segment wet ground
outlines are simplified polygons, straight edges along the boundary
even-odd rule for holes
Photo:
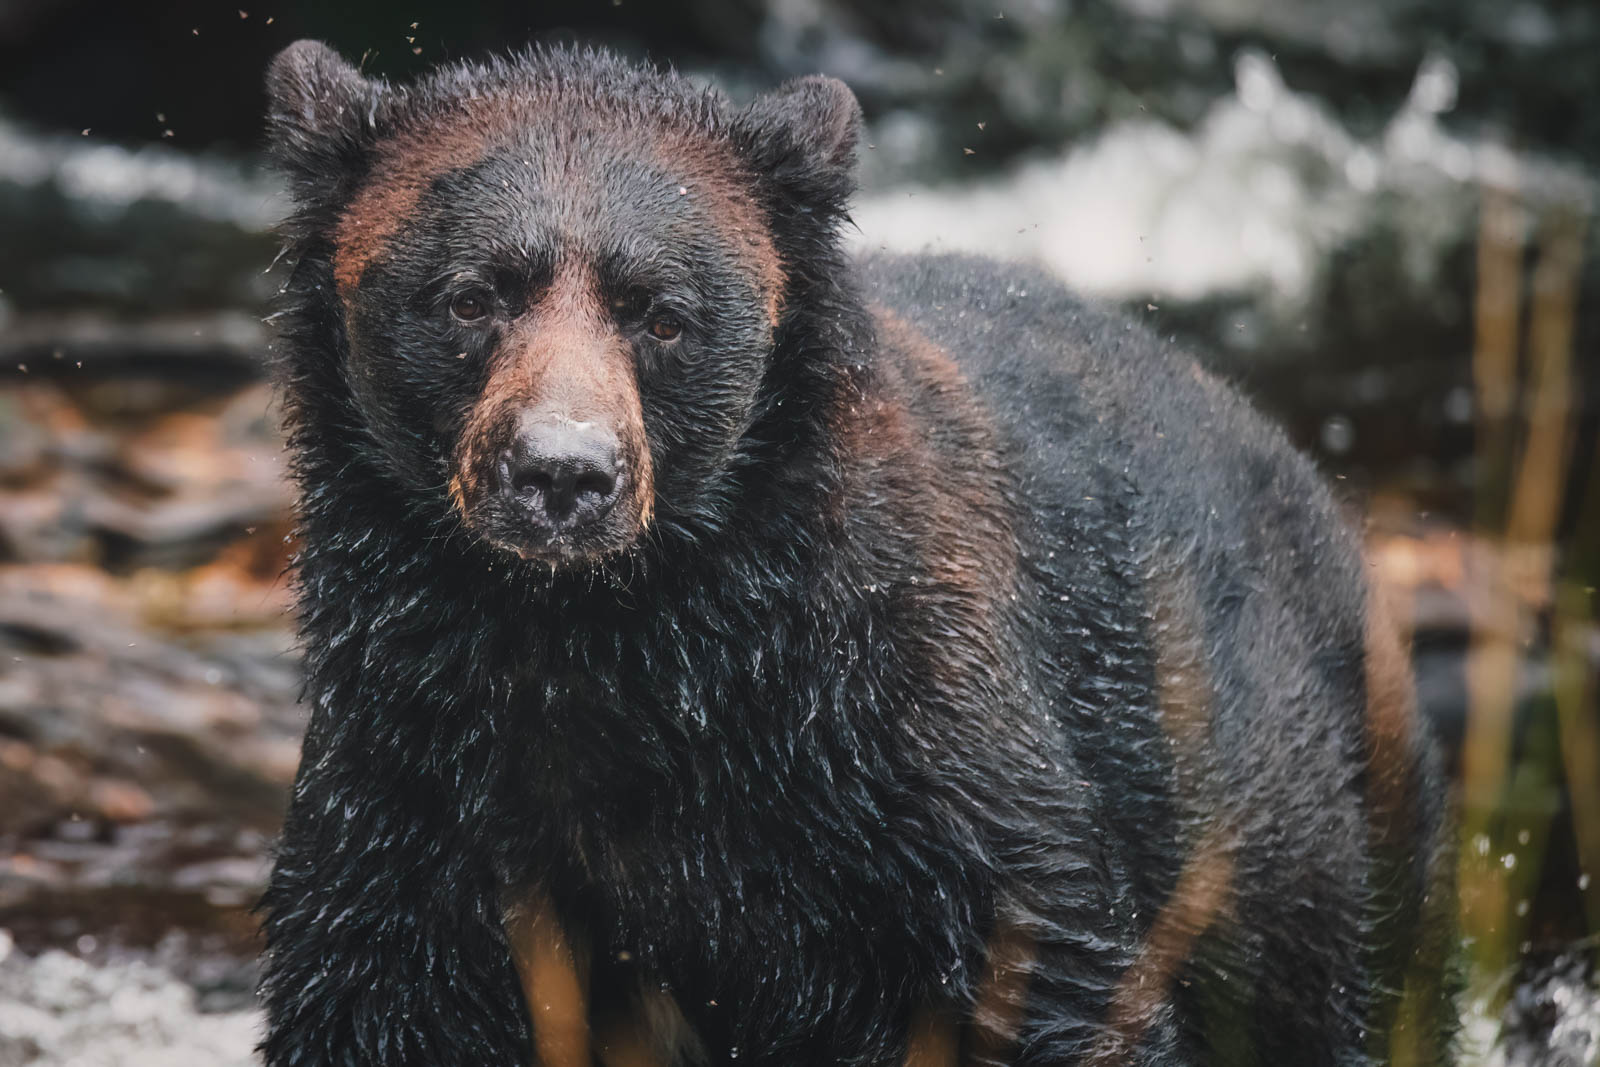
[[[91,377],[73,363],[73,376],[19,380],[0,391],[0,534],[10,555],[0,574],[0,931],[0,1064],[221,1064],[246,1062],[259,935],[250,909],[262,888],[304,721],[285,579],[288,494],[268,391],[259,383],[225,391],[172,385],[155,376]]]

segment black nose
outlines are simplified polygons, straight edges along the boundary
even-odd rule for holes
[[[511,446],[502,453],[500,465],[501,490],[527,509],[536,520],[557,529],[576,526],[601,518],[610,510],[618,495],[622,473],[617,438],[609,431],[594,423],[547,416],[523,416]]]

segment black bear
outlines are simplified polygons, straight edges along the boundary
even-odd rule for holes
[[[1450,1031],[1447,829],[1437,769],[1410,702],[1403,652],[1373,604],[1358,543],[1312,466],[1236,396],[1163,339],[1083,305],[1034,270],[965,258],[853,258],[841,247],[858,125],[856,100],[837,80],[803,78],[740,108],[678,76],[576,48],[447,67],[408,87],[366,78],[322,44],[299,42],[269,72],[271,147],[296,200],[285,234],[293,267],[276,345],[301,501],[298,579],[312,718],[265,910],[266,1061],[272,1066],[548,1064],[1303,1064],[1440,1063]]]

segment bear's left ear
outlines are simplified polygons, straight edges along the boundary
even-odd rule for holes
[[[386,86],[368,79],[326,44],[304,39],[288,46],[271,62],[266,79],[268,101],[267,124],[269,147],[274,161],[293,184],[296,198],[304,204],[326,198],[360,175],[367,150],[375,139],[380,110],[385,101]]]
[[[795,206],[826,215],[843,215],[848,198],[855,190],[855,151],[861,117],[860,107],[852,91],[838,79],[817,75],[795,79],[756,100],[734,119],[734,139],[760,176],[770,182]]]

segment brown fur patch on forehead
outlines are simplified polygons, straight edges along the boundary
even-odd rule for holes
[[[354,292],[364,271],[379,256],[395,233],[403,226],[435,179],[453,170],[471,166],[487,156],[492,146],[521,122],[520,110],[503,98],[484,97],[462,101],[447,113],[404,127],[380,146],[378,158],[367,178],[341,216],[334,234],[334,274],[340,295],[346,299]]]
[[[708,203],[708,214],[726,244],[750,267],[763,297],[764,309],[770,326],[777,327],[787,278],[764,211],[755,198],[755,179],[729,145],[673,129],[659,129],[649,139],[656,161],[669,173],[676,172],[684,176],[679,195],[704,197]]]
[[[447,112],[419,118],[382,143],[374,168],[341,216],[334,232],[334,274],[340,296],[348,300],[368,267],[381,256],[396,233],[407,223],[434,181],[447,173],[473,166],[541,120],[575,106],[553,94],[492,94],[457,101]],[[572,133],[587,129],[638,141],[643,154],[666,173],[679,177],[678,195],[703,198],[706,214],[722,239],[750,269],[758,287],[769,323],[776,327],[785,286],[785,274],[764,213],[755,196],[754,178],[728,143],[710,132],[674,126],[669,118],[648,120],[636,115],[607,113],[591,104],[591,112],[568,127]],[[564,145],[556,128],[557,159],[545,162],[576,171],[589,165],[582,152],[576,150],[577,137]]]

